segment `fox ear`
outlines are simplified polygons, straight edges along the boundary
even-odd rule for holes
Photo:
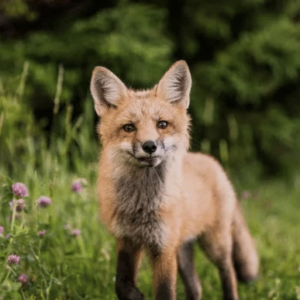
[[[186,108],[188,108],[190,100],[189,98],[191,87],[192,81],[188,65],[185,61],[181,60],[173,64],[170,68],[165,74],[158,84],[157,89],[157,95],[162,97],[172,103],[177,104],[182,104]]]
[[[96,113],[100,116],[110,107],[117,107],[119,100],[127,94],[127,88],[120,79],[109,70],[103,67],[96,67],[93,72],[90,87],[91,93],[93,97],[94,101],[95,109]]]

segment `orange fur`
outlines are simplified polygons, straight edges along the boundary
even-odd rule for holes
[[[223,287],[224,299],[238,300],[236,277],[233,263],[239,264],[241,276],[246,280],[256,278],[258,270],[258,258],[250,235],[242,215],[231,184],[219,163],[210,156],[199,153],[186,153],[189,143],[189,130],[190,119],[186,111],[188,105],[191,82],[188,68],[185,62],[179,61],[171,67],[159,83],[152,90],[142,91],[128,90],[118,78],[107,69],[100,67],[96,68],[92,76],[91,88],[95,103],[95,108],[101,120],[98,130],[103,145],[99,167],[98,187],[101,217],[106,226],[119,241],[119,245],[133,245],[146,249],[153,261],[156,300],[174,300],[176,296],[177,255],[180,247],[184,244],[197,239],[210,259],[218,266]],[[190,299],[199,299],[201,287],[194,271],[191,275],[185,270],[184,257],[178,260],[190,293]],[[134,280],[127,285],[123,285],[122,275],[117,293],[120,299],[144,299],[134,286]],[[152,160],[151,155],[147,155],[147,161],[142,162],[146,155],[141,149],[146,141],[156,142],[160,156]],[[125,251],[133,261],[138,261],[139,250],[130,251],[130,247],[119,247],[119,251]],[[136,130],[127,133],[122,126],[126,124],[132,124]],[[167,128],[163,129],[157,128],[160,120],[168,122]],[[189,287],[189,277],[195,286]],[[139,202],[150,201],[147,205]],[[149,185],[153,183],[153,191]]]

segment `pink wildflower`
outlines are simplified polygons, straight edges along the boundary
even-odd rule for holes
[[[21,274],[18,278],[17,281],[23,284],[26,284],[27,282],[27,276],[25,274]]]
[[[29,195],[28,190],[25,184],[18,182],[12,185],[12,191],[13,193],[17,198],[26,197]]]
[[[75,237],[80,235],[81,233],[82,232],[78,229],[74,229],[71,231],[71,235]]]
[[[4,231],[4,227],[2,226],[0,226],[0,235],[1,237]]]
[[[40,208],[44,208],[50,205],[51,203],[51,199],[49,197],[45,196],[42,196],[38,198],[37,203]]]
[[[47,230],[41,230],[43,231],[38,231],[38,233],[37,233],[39,237],[43,237],[45,235],[46,231]]]
[[[73,182],[71,188],[71,190],[77,193],[80,193],[83,187],[82,186],[81,182],[78,180],[74,181]]]
[[[24,210],[25,206],[25,202],[24,199],[19,199],[17,200],[13,199],[13,201],[9,202],[10,209],[13,210],[13,207],[16,202],[16,211],[19,212],[23,210]]]
[[[8,256],[8,263],[11,264],[18,264],[20,260],[20,256],[12,254]]]

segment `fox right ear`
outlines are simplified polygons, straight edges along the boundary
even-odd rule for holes
[[[119,100],[127,94],[127,88],[120,79],[109,70],[103,67],[96,67],[93,72],[90,87],[91,93],[94,100],[95,110],[99,117],[110,107],[117,107]]]
[[[188,66],[186,62],[181,60],[173,64],[170,68],[165,74],[158,84],[157,89],[157,94],[164,98],[171,103],[175,105],[179,104],[184,106],[182,107],[188,108],[190,100],[190,93],[192,81],[190,72]]]

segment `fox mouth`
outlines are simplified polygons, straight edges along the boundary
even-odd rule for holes
[[[139,165],[147,167],[153,167],[157,166],[160,162],[161,158],[160,156],[154,156],[138,157],[133,154],[129,152],[128,152],[135,160],[139,162]]]
[[[137,159],[139,162],[145,164],[143,163],[150,164],[151,164],[160,157],[156,156],[151,156],[149,157],[145,157],[137,158]]]
[[[158,165],[160,163],[161,159],[159,156],[151,156],[149,157],[145,157],[137,158],[137,159],[142,166],[149,167],[154,167]]]

